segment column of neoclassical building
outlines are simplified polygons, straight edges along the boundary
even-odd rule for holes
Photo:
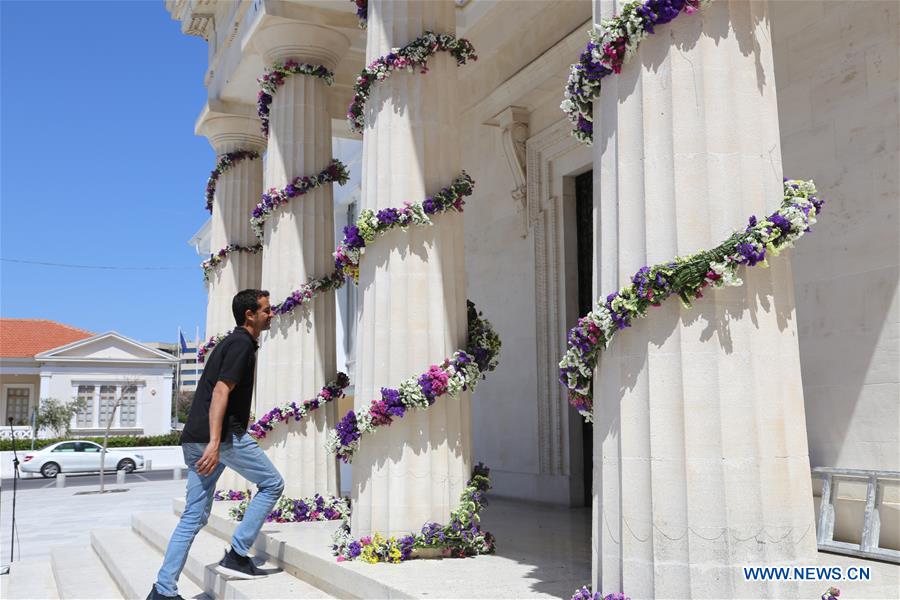
[[[203,111],[197,125],[197,133],[206,136],[218,156],[231,152],[245,150],[258,152],[261,157],[254,159],[247,158],[236,163],[218,178],[212,208],[210,239],[211,251],[215,252],[231,244],[252,247],[257,241],[250,227],[249,214],[261,195],[263,186],[263,166],[262,153],[265,148],[265,139],[260,133],[260,122],[252,106],[211,101]],[[207,285],[208,299],[206,330],[207,337],[224,333],[234,328],[235,324],[231,306],[233,296],[242,289],[260,287],[262,254],[237,251],[230,254],[209,276]],[[232,490],[244,490],[250,487],[249,483],[230,469],[226,469],[217,484],[218,489]]]
[[[466,344],[466,321],[463,216],[456,213],[436,216],[433,227],[390,232],[366,249],[360,268],[356,403],[357,409],[380,397],[380,387],[397,387],[404,379],[420,374]],[[393,536],[419,530],[426,521],[447,522],[471,471],[470,395],[465,392],[455,399],[442,398],[426,410],[411,410],[400,420],[365,437],[353,461],[352,528],[355,537],[377,531]],[[362,208],[402,207],[405,201],[420,202],[452,181],[460,171],[456,61],[447,53],[439,53],[429,60],[429,73],[399,71],[374,85],[366,107],[363,139]],[[375,0],[368,3],[367,64],[429,31],[455,33],[454,5],[450,0],[397,2]]]
[[[310,304],[274,319],[272,329],[263,336],[259,353],[256,394],[257,416],[276,406],[310,399],[336,375],[335,336],[335,300],[332,292],[321,293]],[[329,185],[295,198],[275,212],[264,225],[262,287],[270,291],[272,304],[280,302],[312,277],[320,277],[334,271],[333,191]],[[271,105],[265,179],[266,188],[282,188],[296,176],[315,175],[327,167],[332,158],[331,123],[327,108],[326,82],[313,76],[292,75],[276,91]],[[286,480],[285,495],[293,497],[321,494],[339,494],[337,459],[325,449],[327,429],[335,426],[335,404],[329,404],[304,419],[275,429],[260,443]],[[349,47],[349,40],[338,31],[310,24],[288,21],[266,27],[253,39],[267,66],[290,59],[316,65],[322,64],[332,71]]]
[[[634,598],[794,597],[793,584],[743,582],[742,565],[814,564],[816,546],[790,254],[771,259],[771,268],[754,267],[743,274],[745,286],[711,291],[689,311],[675,297],[617,336],[602,357],[595,375],[593,544],[594,590],[624,591]],[[766,2],[716,1],[696,15],[682,15],[647,38],[620,74],[605,78],[601,95],[594,107],[594,146],[595,292],[598,297],[621,288],[639,268],[719,245],[751,215],[770,215],[782,202],[782,170],[768,6]],[[595,1],[595,17],[610,17],[614,2]]]

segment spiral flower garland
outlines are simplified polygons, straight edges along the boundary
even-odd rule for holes
[[[267,138],[269,131],[269,120],[270,106],[277,88],[284,84],[287,77],[298,74],[320,78],[328,85],[332,85],[334,80],[334,73],[324,66],[298,62],[292,59],[281,63],[277,63],[267,68],[262,76],[256,80],[261,84],[257,99],[257,113],[261,121],[261,131]]]
[[[598,301],[597,308],[581,318],[568,334],[567,350],[559,364],[560,382],[567,387],[570,402],[588,422],[592,422],[592,393],[593,373],[601,351],[607,348],[618,331],[630,326],[634,319],[645,317],[649,307],[657,307],[671,295],[679,295],[685,308],[690,308],[692,300],[702,297],[702,289],[709,285],[716,287],[743,285],[736,273],[741,266],[766,265],[767,252],[776,257],[784,248],[789,248],[815,224],[825,202],[817,198],[817,191],[812,181],[784,180],[784,201],[779,209],[762,221],[751,215],[746,230],[738,231],[714,249],[676,258],[671,262],[642,268],[634,275],[630,284]]]
[[[344,397],[344,390],[350,385],[349,377],[344,373],[338,372],[335,380],[325,385],[315,398],[305,401],[298,406],[294,401],[282,406],[273,408],[248,427],[248,434],[256,440],[264,439],[269,431],[273,431],[273,424],[290,422],[291,420],[300,421],[310,413],[329,403]]]
[[[427,30],[423,35],[401,48],[392,50],[388,55],[378,58],[361,71],[354,86],[354,96],[347,113],[350,130],[360,133],[364,130],[365,124],[363,113],[365,105],[370,95],[372,86],[375,82],[384,80],[394,71],[402,69],[412,72],[418,68],[422,74],[427,72],[427,60],[439,51],[450,52],[456,60],[458,65],[463,65],[469,60],[478,60],[472,45],[469,41],[450,34],[440,34]]]
[[[242,149],[220,155],[217,160],[215,167],[211,172],[207,182],[206,191],[206,209],[211,213],[218,180],[223,173],[231,168],[240,161],[247,159],[256,159],[260,157],[259,153],[255,151],[247,150]]]
[[[339,159],[332,159],[331,163],[317,175],[297,177],[281,190],[274,188],[263,194],[260,201],[252,211],[252,216],[250,220],[251,226],[255,234],[259,239],[263,239],[263,227],[265,222],[274,212],[277,208],[287,203],[293,198],[304,195],[327,184],[336,182],[343,186],[349,179],[349,173],[346,166]]]
[[[382,388],[380,400],[372,400],[369,406],[356,411],[350,410],[329,434],[326,447],[345,463],[349,463],[358,448],[363,434],[374,432],[378,427],[389,426],[395,418],[402,418],[408,410],[429,408],[442,395],[456,396],[463,390],[474,389],[487,372],[493,371],[497,364],[501,345],[501,341],[489,322],[479,313],[471,301],[467,301],[468,331],[468,341],[466,351],[458,350],[440,365],[432,365],[425,373],[412,377],[401,383],[398,389]]]
[[[256,254],[262,251],[262,244],[258,243],[252,246],[244,246],[237,244],[231,244],[215,253],[211,253],[209,258],[203,261],[201,265],[204,275],[204,281],[208,282],[213,271],[221,264],[225,261],[229,254],[236,251],[241,252],[246,252],[252,254]]]
[[[654,27],[670,22],[680,14],[692,14],[712,0],[636,0],[623,6],[618,16],[600,21],[601,31],[592,29],[589,33],[590,39],[578,62],[572,65],[564,94],[565,98],[560,107],[574,126],[573,135],[581,142],[591,145],[593,136],[592,108],[594,100],[600,95],[601,79],[613,73],[619,73],[622,67],[636,52],[641,41],[654,31]]]
[[[450,211],[462,212],[465,202],[464,198],[474,192],[474,181],[464,170],[451,184],[420,203],[405,203],[403,208],[386,208],[376,212],[370,209],[364,209],[357,220],[356,225],[344,227],[344,238],[339,244],[334,254],[337,272],[358,280],[360,258],[365,251],[366,245],[372,243],[376,237],[382,235],[395,228],[406,229],[409,225],[428,226],[434,224],[429,216]]]
[[[451,513],[449,524],[445,526],[434,522],[426,523],[419,533],[412,533],[398,539],[394,537],[385,538],[379,533],[356,540],[352,539],[348,513],[333,535],[333,552],[339,561],[358,559],[371,563],[386,562],[397,563],[410,559],[415,550],[441,548],[449,557],[462,557],[493,553],[495,549],[494,536],[480,528],[480,511],[487,503],[486,493],[490,488],[489,469],[480,462],[473,468],[473,474],[460,496],[460,505]]]

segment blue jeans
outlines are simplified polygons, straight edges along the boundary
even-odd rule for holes
[[[185,506],[179,522],[172,534],[155,584],[157,592],[163,595],[177,596],[177,581],[185,565],[190,547],[197,533],[208,521],[212,506],[216,482],[227,465],[243,477],[257,485],[258,490],[251,500],[242,520],[234,532],[231,542],[232,550],[243,556],[247,556],[263,524],[283,491],[284,485],[283,479],[254,439],[245,433],[240,436],[232,435],[231,443],[220,444],[219,462],[210,475],[203,476],[197,473],[196,466],[206,447],[204,443],[182,443],[185,462],[189,469],[186,489]]]

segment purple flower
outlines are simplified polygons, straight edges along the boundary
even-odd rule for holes
[[[380,224],[388,226],[399,221],[399,211],[395,208],[386,208],[379,211],[376,216]]]
[[[357,249],[365,247],[365,242],[359,234],[359,229],[354,225],[344,226],[344,238],[343,245],[349,248]]]
[[[737,245],[736,250],[741,255],[748,266],[755,266],[756,264],[765,260],[765,248],[761,247],[757,250],[756,246],[753,244],[745,242]]]

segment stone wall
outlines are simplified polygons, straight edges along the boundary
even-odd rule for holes
[[[898,3],[894,2],[774,2],[773,36],[784,171],[787,177],[812,178],[828,203],[814,234],[803,239],[794,252],[797,314],[811,466],[900,470],[900,412],[898,374],[900,315],[898,309],[898,152]]]

